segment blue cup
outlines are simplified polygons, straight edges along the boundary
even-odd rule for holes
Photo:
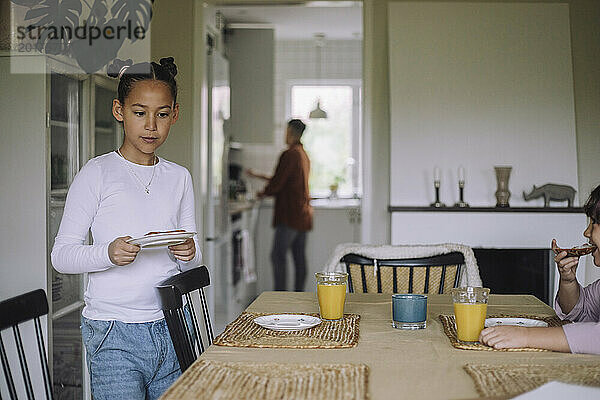
[[[417,294],[392,294],[392,307],[393,327],[399,329],[407,329],[411,330],[416,329],[422,329],[426,328],[427,308],[427,295]]]

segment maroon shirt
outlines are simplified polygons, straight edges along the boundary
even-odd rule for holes
[[[310,161],[301,144],[294,144],[281,154],[274,174],[267,185],[264,190],[265,195],[275,197],[275,205],[273,221],[273,226],[282,225],[282,224],[299,231],[308,231],[312,229],[312,216],[313,212],[310,203],[310,198],[308,182],[310,167]]]

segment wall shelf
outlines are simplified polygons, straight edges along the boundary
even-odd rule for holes
[[[439,208],[426,206],[394,206],[390,205],[388,208],[388,212],[392,213],[401,212],[485,212],[518,213],[583,213],[583,209],[579,207],[509,207],[505,208],[499,207],[470,207],[466,208],[452,207],[443,207]]]

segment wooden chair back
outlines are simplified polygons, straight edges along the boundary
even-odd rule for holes
[[[341,260],[346,266],[346,271],[349,276],[349,292],[376,293],[416,293],[420,294],[435,293],[446,293],[452,288],[458,286],[462,267],[464,263],[464,256],[459,251],[430,257],[406,259],[377,259],[365,257],[355,254],[346,254]]]
[[[182,372],[184,372],[214,340],[214,335],[207,304],[203,288],[210,285],[210,279],[207,267],[203,265],[173,276],[162,282],[157,288],[162,304],[162,308],[169,331]],[[204,323],[204,328],[208,342],[205,346],[197,319],[192,294],[198,290]],[[185,306],[183,301],[184,297],[186,301]]]
[[[13,333],[26,395],[29,400],[35,398],[27,359],[19,326],[28,321],[33,320],[35,329],[38,352],[43,377],[45,394],[46,399],[53,399],[53,395],[45,346],[40,318],[48,313],[48,303],[45,291],[42,289],[38,289],[0,302],[0,357],[10,399],[14,400],[18,398],[8,355],[2,339],[2,331],[11,329]]]

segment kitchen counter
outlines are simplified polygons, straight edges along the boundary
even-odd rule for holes
[[[337,198],[333,199],[325,198],[320,199],[315,199],[311,200],[311,204],[313,208],[320,209],[328,208],[345,209],[356,208],[360,207],[361,201],[360,199],[350,198]]]
[[[312,199],[311,204],[314,209],[355,209],[360,207],[361,203],[361,199],[349,198],[339,198],[335,199],[323,198],[318,199]],[[266,198],[261,201],[260,208],[272,208],[275,201],[271,198]]]
[[[256,200],[249,200],[247,201],[229,201],[228,205],[228,209],[229,215],[232,215],[249,210],[251,210],[254,206],[256,202]]]
[[[311,202],[314,208],[313,219],[313,228],[306,237],[306,262],[307,272],[305,284],[305,290],[314,292],[315,288],[314,274],[321,271],[328,262],[334,248],[341,243],[360,243],[361,233],[360,199],[316,199]],[[270,254],[272,250],[274,232],[273,225],[273,199],[265,199],[261,204],[258,215],[258,222],[256,228],[255,235],[258,284],[257,293],[274,289],[272,266]],[[291,263],[288,263],[287,288],[294,288],[293,280],[294,276]]]

